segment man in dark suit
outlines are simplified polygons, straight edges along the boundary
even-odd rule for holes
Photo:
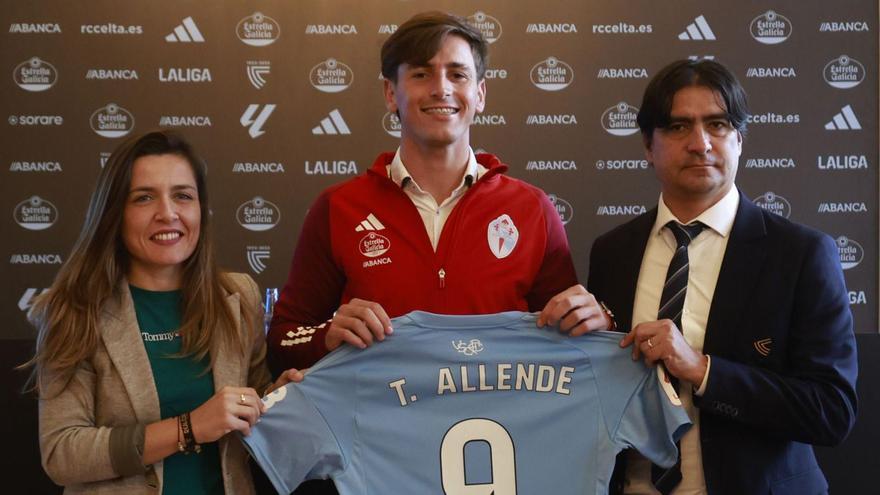
[[[744,91],[732,73],[715,61],[681,61],[671,64],[657,73],[647,87],[638,117],[646,154],[662,187],[658,207],[597,238],[591,252],[588,289],[615,311],[618,328],[628,333],[620,345],[632,347],[633,357],[666,367],[696,425],[681,441],[681,466],[664,473],[633,452],[620,455],[617,472],[626,476],[611,490],[624,493],[751,494],[826,494],[828,485],[816,461],[811,445],[834,445],[845,439],[856,417],[856,351],[847,294],[835,243],[829,236],[760,209],[736,189],[734,182],[748,115]],[[583,287],[575,286],[559,297],[558,304],[578,307],[578,299],[586,297]],[[577,308],[565,318],[578,321]]]

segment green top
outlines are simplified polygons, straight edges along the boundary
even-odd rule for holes
[[[181,322],[181,291],[150,291],[129,285],[140,331],[150,363],[159,399],[162,419],[171,418],[196,408],[213,396],[214,386],[212,374],[206,371],[210,361],[209,356],[200,361],[180,356],[182,341],[178,332]],[[218,443],[202,444],[202,453],[176,453],[164,459],[163,495],[185,494],[224,494]]]

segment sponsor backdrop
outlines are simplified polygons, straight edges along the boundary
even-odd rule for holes
[[[659,68],[677,57],[711,57],[731,67],[748,90],[752,115],[737,182],[746,195],[773,212],[818,228],[837,239],[858,333],[878,333],[878,6],[876,2],[751,1],[743,3],[680,1],[671,9],[648,0],[573,2],[435,1],[277,0],[258,2],[165,2],[163,6],[94,1],[86,5],[46,1],[12,2],[2,10],[2,117],[2,240],[0,316],[5,323],[0,338],[19,351],[8,362],[25,359],[34,334],[24,316],[32,298],[48,287],[78,234],[93,183],[107,156],[127,136],[158,128],[176,128],[191,139],[208,162],[221,263],[229,269],[250,273],[264,289],[283,285],[305,211],[321,189],[365,171],[379,151],[395,149],[400,123],[384,109],[378,55],[382,42],[412,13],[439,7],[466,16],[491,41],[487,107],[472,129],[472,147],[499,155],[510,167],[509,174],[538,185],[550,195],[567,229],[580,276],[586,278],[589,247],[596,235],[647,210],[657,201],[657,184],[643,154],[635,119],[644,85]]]

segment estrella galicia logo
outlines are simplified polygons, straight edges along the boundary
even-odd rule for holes
[[[58,216],[58,210],[52,203],[35,195],[17,204],[14,210],[13,215],[16,223],[27,230],[38,231],[47,229],[53,225],[57,220]]]
[[[789,218],[791,213],[791,206],[788,200],[772,192],[768,192],[752,200],[758,206],[766,210],[779,215],[785,218]]]
[[[478,354],[484,350],[484,346],[479,339],[471,339],[468,343],[461,339],[457,341],[452,341],[452,345],[454,349],[458,352],[463,354],[467,356],[472,356]]]
[[[374,258],[384,254],[390,250],[390,240],[383,235],[373,232],[369,232],[359,241],[359,250],[361,254],[367,257]]]
[[[836,243],[838,248],[839,256],[842,268],[846,270],[856,267],[863,259],[864,255],[864,250],[858,242],[845,236],[841,236],[836,239]]]
[[[243,18],[238,24],[236,28],[236,33],[239,39],[247,45],[260,47],[269,45],[275,42],[280,37],[281,29],[279,25],[274,19],[259,12],[255,12],[253,15]]]
[[[499,21],[495,18],[481,11],[478,11],[467,18],[467,22],[472,26],[481,32],[483,36],[489,44],[496,42],[502,36],[502,27]]]
[[[117,138],[122,137],[128,134],[133,130],[135,123],[134,117],[128,110],[113,103],[111,103],[98,109],[90,116],[90,125],[94,132],[103,137],[110,138]]]
[[[343,91],[349,87],[353,82],[353,72],[349,66],[333,58],[330,58],[325,61],[318,64],[313,67],[310,72],[310,81],[313,87],[323,92],[330,93],[335,93]]]
[[[602,127],[610,134],[617,136],[627,136],[639,132],[637,120],[638,108],[630,105],[624,102],[621,102],[616,105],[609,108],[602,114],[601,119]]]
[[[265,231],[274,228],[279,222],[282,214],[276,205],[258,196],[239,206],[236,215],[239,224],[246,229],[253,231]]]
[[[753,19],[750,26],[750,31],[753,38],[758,42],[769,45],[782,43],[788,39],[792,32],[792,25],[789,19],[769,9],[767,12]]]
[[[393,137],[397,138],[401,138],[401,125],[400,121],[398,117],[395,113],[387,112],[383,117],[382,125],[384,130]]]
[[[573,82],[574,72],[570,65],[552,56],[534,65],[530,72],[530,78],[532,83],[540,89],[547,91],[558,91],[566,88]]]
[[[53,65],[36,57],[32,58],[19,64],[13,71],[13,77],[16,84],[21,88],[27,91],[36,92],[44,91],[50,88],[56,83],[58,75],[57,71]]]
[[[560,218],[561,222],[565,225],[571,221],[574,213],[572,205],[567,201],[554,194],[548,194],[548,198],[555,208]]]
[[[843,55],[830,61],[826,64],[823,70],[823,78],[830,86],[841,89],[848,89],[859,85],[865,79],[866,73],[865,68],[862,63],[846,55]]]

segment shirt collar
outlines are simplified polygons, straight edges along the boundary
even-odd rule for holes
[[[691,223],[698,221],[705,225],[722,237],[727,237],[732,229],[740,199],[738,189],[732,186],[726,195],[712,206],[693,219]],[[670,221],[675,221],[683,224],[669,209],[663,201],[662,192],[658,204],[657,218],[652,229],[652,235],[656,235],[662,232],[663,227]]]
[[[411,176],[402,161],[400,155],[400,148],[398,148],[390,165],[386,165],[386,170],[390,179],[401,188],[404,188],[411,184],[418,190],[422,190]],[[488,169],[478,163],[470,146],[468,149],[468,161],[460,185],[456,188],[456,192],[464,187],[469,187],[481,177]]]

